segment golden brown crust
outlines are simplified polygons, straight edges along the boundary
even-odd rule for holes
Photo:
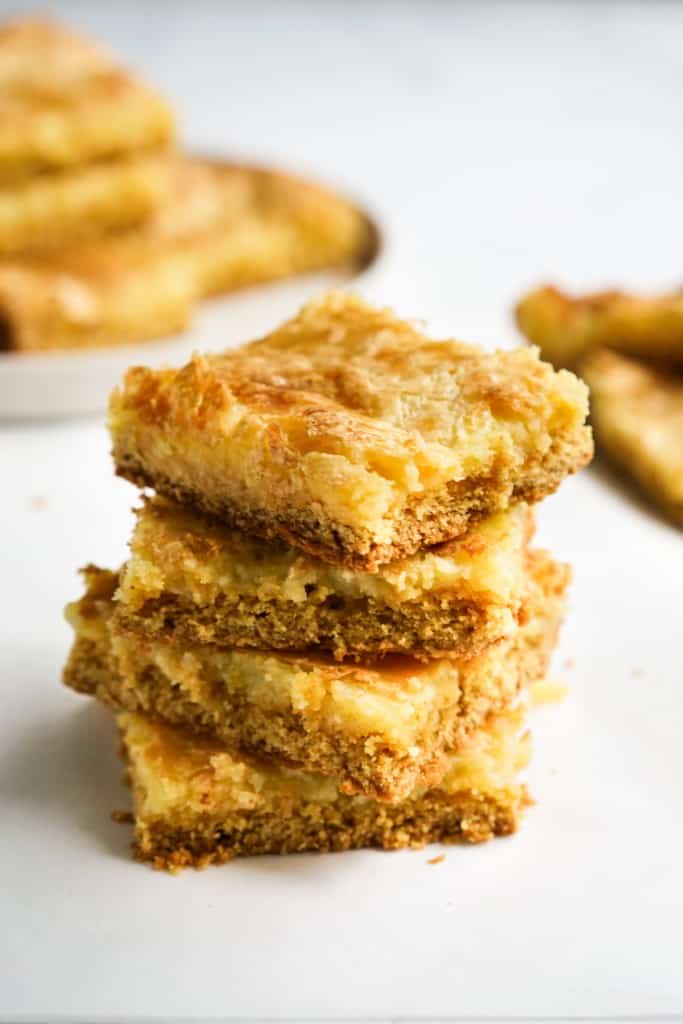
[[[318,650],[331,653],[336,660],[365,661],[393,653],[405,653],[419,660],[474,655],[501,638],[501,628],[483,605],[437,594],[403,604],[399,609],[365,596],[346,602],[332,594],[320,604],[242,598],[231,603],[220,602],[215,606],[195,605],[177,596],[165,595],[149,601],[138,611],[130,614],[122,604],[117,607],[116,620],[119,630],[155,640],[164,640],[180,644],[212,644],[229,647],[281,650]]]
[[[183,649],[113,632],[113,640],[107,630],[116,575],[90,568],[88,592],[69,614],[78,634],[64,673],[65,683],[78,691],[92,694],[114,707],[141,712],[212,737],[231,748],[295,764],[338,778],[347,792],[360,792],[381,800],[401,800],[416,784],[435,785],[445,770],[444,752],[461,747],[488,716],[515,700],[521,687],[545,673],[563,610],[569,571],[542,552],[531,552],[528,599],[519,636],[466,661],[420,665],[408,659],[391,659],[376,666],[340,665],[302,655],[278,656],[249,652],[216,652],[212,647]]]
[[[683,365],[683,290],[653,297],[639,297],[615,290],[575,297],[570,296],[553,286],[543,286],[522,297],[516,308],[517,322],[521,330],[532,343],[539,346],[544,357],[557,366],[575,368],[582,356],[598,348],[607,347],[631,355]]]
[[[173,136],[173,116],[169,107],[155,92],[116,66],[108,55],[89,42],[46,19],[18,19],[0,28],[0,184],[13,183],[40,172],[62,169],[167,145]]]
[[[586,356],[580,364],[580,370],[591,389],[592,420],[601,451],[635,481],[652,500],[657,503],[671,521],[683,528],[683,373],[653,367],[608,350],[601,350]]]
[[[112,394],[110,421],[117,473],[224,519],[231,527],[288,542],[328,561],[372,571],[380,564],[412,555],[417,549],[462,534],[472,518],[492,513],[518,500],[536,501],[553,491],[565,475],[586,463],[593,452],[590,433],[583,423],[587,409],[585,386],[564,371],[556,375],[529,350],[488,354],[460,343],[431,341],[384,310],[375,310],[351,296],[335,293],[305,307],[299,315],[266,338],[225,355],[198,357],[180,371],[132,368],[123,389]]]
[[[321,188],[288,175],[208,161],[177,159],[167,165],[165,199],[150,218],[135,230],[108,238],[72,245],[33,258],[8,260],[0,268],[0,316],[6,347],[16,351],[116,345],[171,334],[186,328],[198,298],[325,267],[353,265],[366,258],[371,233],[365,217],[347,201]]]

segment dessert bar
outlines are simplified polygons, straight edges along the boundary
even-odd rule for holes
[[[529,797],[519,775],[529,759],[529,739],[519,710],[500,717],[476,734],[467,750],[450,757],[440,785],[432,790],[416,789],[398,804],[386,804],[341,792],[333,778],[264,763],[228,752],[225,748],[131,713],[119,714],[118,721],[133,794],[135,825],[134,852],[139,859],[172,871],[226,861],[241,855],[272,854],[377,847],[384,849],[419,848],[431,842],[477,842],[514,832]]]
[[[592,440],[586,425],[587,388],[569,371],[556,372],[528,349],[489,353],[455,341],[431,341],[411,325],[350,295],[336,292],[306,306],[299,315],[263,339],[235,351],[195,358],[181,370],[132,368],[110,402],[110,426],[117,472],[138,484],[202,509],[245,533],[282,540],[334,564],[372,571],[383,563],[409,557],[420,548],[462,535],[472,520],[506,508],[515,501],[539,502],[592,456]]]

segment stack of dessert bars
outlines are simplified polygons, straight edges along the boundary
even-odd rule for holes
[[[118,573],[88,567],[86,594],[67,611],[77,636],[64,673],[66,683],[116,709],[134,802],[136,856],[172,870],[250,854],[418,846],[434,841],[478,841],[514,831],[528,797],[520,775],[529,757],[524,692],[545,673],[563,611],[568,568],[532,546],[532,506],[591,458],[586,387],[569,371],[556,372],[529,349],[490,353],[457,342],[428,340],[412,326],[349,295],[332,293],[304,308],[298,316],[263,339],[225,354],[196,357],[181,370],[132,368],[111,402],[110,424],[117,473],[156,494],[142,498],[127,562]]]

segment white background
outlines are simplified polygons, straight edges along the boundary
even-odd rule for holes
[[[565,704],[538,712],[533,788],[538,800],[518,837],[471,849],[450,848],[439,866],[426,863],[435,851],[254,860],[174,879],[137,866],[127,858],[128,829],[108,821],[109,810],[127,805],[108,715],[58,686],[69,637],[60,608],[79,591],[74,568],[91,560],[113,567],[123,558],[135,491],[113,477],[101,420],[0,426],[3,643],[0,647],[0,1019],[71,1020],[273,1018],[311,1019],[643,1015],[683,1014],[683,752],[683,541],[604,470],[591,469],[569,483],[541,509],[541,539],[576,567],[572,605],[554,672],[572,687]],[[523,288],[549,277],[569,286],[666,287],[683,279],[683,5],[671,4],[111,3],[50,5],[108,42],[165,90],[181,111],[185,140],[196,148],[281,164],[341,184],[368,201],[388,222],[389,251],[372,293],[439,330],[491,345],[514,343],[509,307]]]

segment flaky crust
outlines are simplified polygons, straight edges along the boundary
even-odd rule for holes
[[[586,388],[566,371],[556,374],[527,349],[489,354],[454,341],[433,342],[387,311],[373,309],[350,295],[332,294],[305,307],[298,316],[267,337],[235,352],[195,359],[180,371],[133,368],[111,400],[110,424],[117,472],[137,483],[192,504],[246,532],[286,541],[330,562],[373,571],[380,564],[412,555],[418,548],[459,536],[474,518],[508,507],[514,500],[536,501],[553,491],[565,475],[581,467],[592,455],[591,432],[583,425],[587,410]]]
[[[47,19],[18,19],[0,27],[0,184],[14,183],[40,172],[58,170],[167,145],[173,137],[173,116],[169,106],[151,89],[116,66],[108,55],[89,41],[62,28]]]
[[[285,174],[243,166],[180,158],[167,161],[163,199],[156,212],[135,230],[98,240],[63,247],[41,256],[5,261],[0,268],[0,322],[4,347],[20,352],[46,349],[109,346],[173,334],[186,328],[199,298],[321,268],[361,264],[370,254],[374,235],[365,217],[350,203],[324,189]]]
[[[683,372],[653,367],[614,352],[603,350],[590,354],[580,362],[580,371],[591,388],[592,420],[601,451],[635,481],[675,525],[683,528]]]
[[[608,347],[626,354],[683,365],[683,292],[679,291],[652,297],[639,297],[615,290],[574,297],[570,296],[553,286],[543,286],[522,297],[516,308],[517,323],[524,334],[532,343],[539,346],[544,357],[557,366],[575,368],[583,355],[602,347]]]
[[[108,630],[116,575],[92,568],[88,573],[88,593],[69,612],[77,637],[63,675],[66,684],[117,708],[143,713],[213,738],[231,748],[301,766],[338,778],[346,792],[360,792],[379,800],[400,801],[415,785],[434,785],[445,771],[445,753],[467,744],[469,736],[492,714],[516,699],[522,687],[545,674],[563,612],[568,570],[543,552],[531,552],[528,593],[519,634],[474,658],[432,668],[401,660],[373,666],[337,666],[298,655],[293,669],[303,668],[305,676],[292,676],[290,698],[274,700],[269,689],[256,691],[252,680],[264,681],[280,670],[278,658],[257,652],[218,655],[210,646],[181,649]],[[354,728],[348,718],[346,687],[372,705],[387,686],[397,698],[421,725],[399,735],[389,720],[373,718],[374,732]],[[234,672],[251,681],[245,686],[232,676]],[[383,715],[396,714],[394,698]],[[421,710],[428,699],[428,715]]]

